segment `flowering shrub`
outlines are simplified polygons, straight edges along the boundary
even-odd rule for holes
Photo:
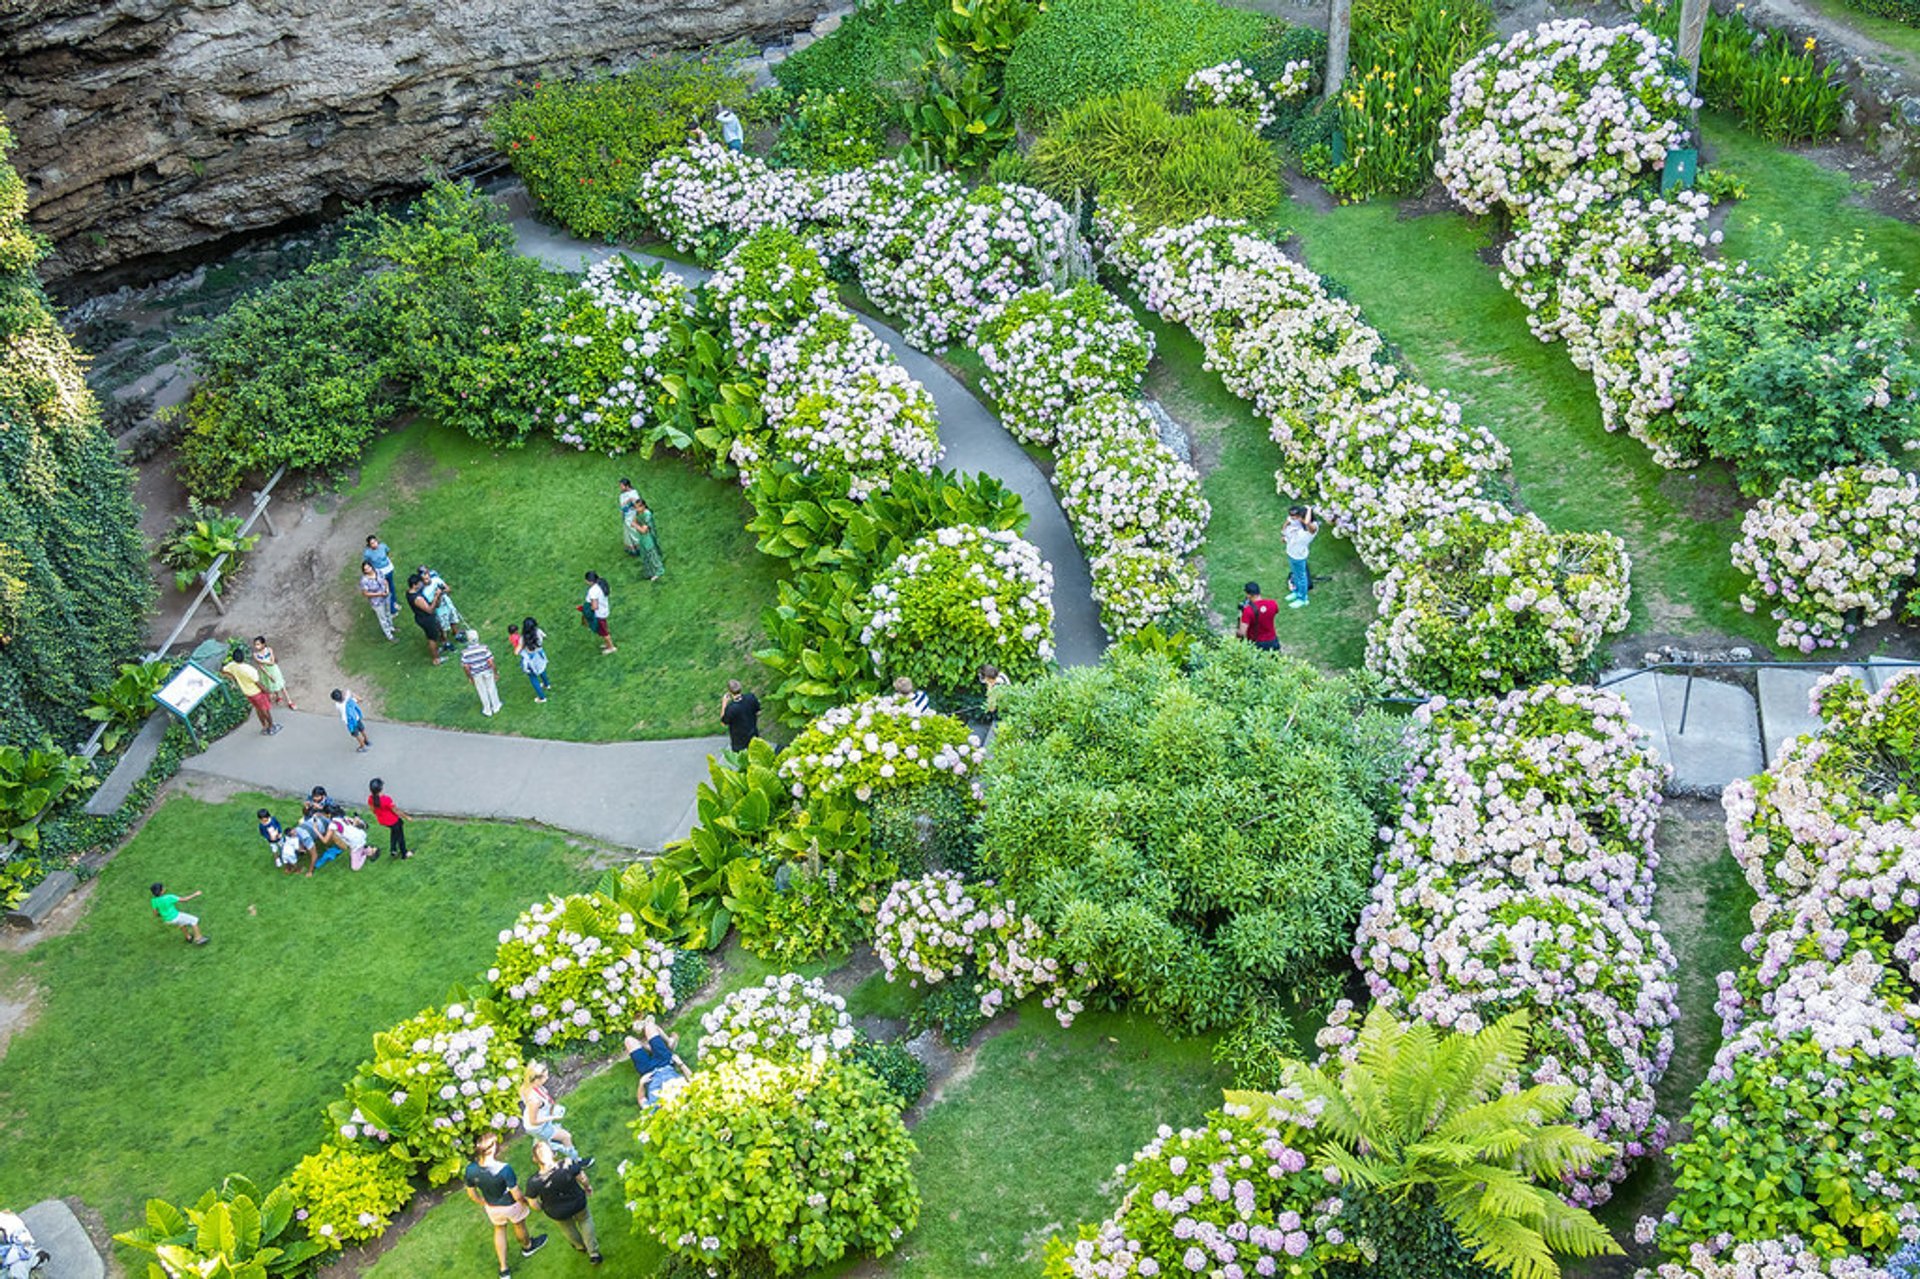
[[[1100,607],[1102,627],[1112,636],[1119,639],[1153,625],[1163,624],[1203,605],[1206,584],[1197,569],[1175,553],[1145,545],[1130,543],[1110,547],[1094,556],[1089,564],[1093,596]]]
[[[1824,1256],[1794,1235],[1785,1239],[1738,1243],[1719,1253],[1705,1243],[1691,1244],[1684,1262],[1663,1263],[1654,1270],[1637,1272],[1652,1279],[1913,1279],[1896,1268],[1889,1271],[1860,1256]]]
[[[918,687],[951,691],[972,685],[982,664],[994,664],[1015,681],[1039,674],[1053,658],[1052,570],[1034,546],[1010,531],[993,531],[973,524],[939,528],[915,541],[875,579],[870,594],[872,610],[859,638],[872,657],[874,669],[886,676],[908,676]]]
[[[701,1018],[700,1060],[704,1070],[735,1063],[747,1066],[757,1061],[784,1064],[810,1061],[817,1064],[844,1054],[854,1042],[854,1031],[842,998],[829,992],[820,981],[788,973],[767,978],[763,983],[734,992]]]
[[[966,787],[970,794],[977,794],[977,777],[985,752],[963,722],[952,716],[916,711],[906,697],[890,694],[833,709],[813,721],[782,753],[779,771],[797,801],[851,794],[862,803],[885,791],[947,778]]]
[[[1667,45],[1638,26],[1604,27],[1582,18],[1548,21],[1468,60],[1453,76],[1449,114],[1441,121],[1438,176],[1455,200],[1474,213],[1487,213],[1498,205],[1516,213],[1540,198],[1555,199],[1572,179],[1608,194],[1620,194],[1662,165],[1667,151],[1684,140],[1686,115],[1695,103]]]
[[[333,1249],[377,1237],[386,1230],[394,1214],[406,1205],[413,1193],[405,1164],[388,1151],[371,1151],[328,1143],[299,1162],[286,1183],[298,1205],[293,1217],[303,1224],[309,1236]]]
[[[1251,1276],[1320,1274],[1331,1261],[1359,1256],[1338,1225],[1343,1206],[1338,1186],[1312,1168],[1297,1131],[1229,1109],[1208,1114],[1204,1127],[1176,1131],[1162,1124],[1157,1137],[1115,1172],[1125,1189],[1117,1209],[1106,1221],[1081,1227],[1075,1243],[1056,1239],[1048,1249],[1045,1273],[1049,1279],[1125,1279],[1188,1274]]]
[[[1286,63],[1279,79],[1270,84],[1262,83],[1237,59],[1196,70],[1186,79],[1185,90],[1190,100],[1197,105],[1224,108],[1238,115],[1255,131],[1265,130],[1279,118],[1279,103],[1304,96],[1312,82],[1313,64],[1297,60]]]
[[[617,1035],[644,1016],[671,1012],[677,1005],[671,976],[675,952],[648,937],[635,915],[609,898],[594,894],[552,898],[528,907],[511,929],[501,930],[494,965],[486,974],[494,992],[490,1010],[502,1029],[517,1039],[547,1050],[600,1041],[606,1035]]]
[[[1604,635],[1623,629],[1628,620],[1629,564],[1622,541],[1611,533],[1553,533],[1533,515],[1510,516],[1494,507],[1459,514],[1419,536],[1414,559],[1393,565],[1375,587],[1380,617],[1369,627],[1366,663],[1396,690],[1466,696],[1493,687],[1510,687],[1578,673],[1590,659]]]
[[[1049,286],[1025,290],[991,311],[979,321],[976,345],[988,373],[982,381],[1008,430],[1025,443],[1053,445],[1055,423],[1064,411],[1083,399],[1104,392],[1135,393],[1154,350],[1151,337],[1125,304],[1091,281],[1082,281],[1059,293]]]
[[[1055,446],[1063,451],[1097,440],[1110,440],[1131,436],[1146,440],[1159,440],[1158,425],[1151,412],[1141,400],[1112,391],[1092,395],[1068,408],[1060,415],[1055,426]]]
[[[834,292],[818,253],[783,226],[760,229],[727,254],[704,288],[725,324],[731,348],[742,362],[764,371],[770,345],[825,308],[835,305]]]
[[[684,318],[689,307],[687,287],[678,277],[619,256],[590,267],[581,283],[566,297],[567,308],[540,339],[552,348],[554,398],[550,421],[555,434],[562,444],[609,453],[624,452],[643,439],[656,410],[662,353],[672,339],[673,325]]]
[[[1020,912],[1014,902],[989,884],[969,886],[951,872],[937,872],[915,880],[895,882],[876,915],[873,946],[890,983],[903,971],[910,986],[936,986],[948,981],[969,982],[979,997],[978,1015],[985,1019],[1037,992],[1064,1028],[1084,1009],[1083,999],[1091,988],[1084,965],[1067,966],[1058,959],[1038,922]]]
[[[1128,433],[1108,439],[1092,439],[1059,456],[1054,477],[1062,507],[1084,545],[1096,547],[1135,542],[1178,555],[1191,554],[1200,548],[1211,512],[1197,471],[1158,440]]]
[[[621,1168],[634,1226],[677,1255],[710,1267],[725,1267],[742,1258],[764,1258],[778,1274],[826,1266],[853,1251],[887,1255],[918,1221],[920,1202],[910,1164],[915,1151],[892,1093],[863,1068],[820,1060],[783,1064],[756,1060],[697,1072],[690,1083],[633,1124],[640,1150]]]
[[[346,1087],[346,1098],[330,1107],[329,1116],[342,1139],[367,1141],[388,1148],[396,1158],[438,1183],[457,1176],[481,1132],[510,1133],[518,1124],[519,1105],[516,1092],[523,1061],[511,1035],[467,1005],[453,1002],[443,1009],[429,1009],[374,1037],[374,1058],[362,1064]]]
[[[1350,404],[1331,414],[1321,435],[1326,449],[1311,471],[1284,467],[1276,477],[1282,495],[1308,491],[1316,479],[1335,532],[1350,538],[1363,561],[1371,565],[1392,563],[1413,553],[1419,533],[1459,511],[1479,507],[1511,460],[1504,446],[1484,429],[1463,427],[1459,405],[1449,397],[1409,383],[1367,404]]]
[[[812,192],[793,171],[770,168],[756,157],[733,151],[716,141],[707,141],[663,154],[644,171],[634,197],[645,222],[670,244],[706,263],[715,262],[742,240],[763,228],[790,228],[800,222],[809,208]]]
[[[1780,623],[1776,643],[1806,653],[1829,647],[1845,649],[1856,631],[1892,617],[1901,592],[1920,569],[1920,477],[1889,467],[1843,467],[1808,480],[1787,479],[1775,494],[1761,499],[1742,520],[1742,538],[1732,548],[1733,564],[1751,580],[1751,591],[1773,601],[1772,618]],[[1752,613],[1757,605],[1752,593],[1741,595],[1741,607]]]

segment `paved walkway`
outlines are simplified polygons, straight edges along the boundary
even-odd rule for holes
[[[364,800],[366,780],[378,775],[401,808],[419,814],[537,822],[619,846],[654,851],[691,831],[698,785],[707,779],[709,754],[726,749],[725,738],[587,744],[369,722],[370,751],[358,755],[337,715],[275,710],[284,731],[270,739],[246,725],[184,762],[182,773],[222,779],[278,794],[303,795],[319,784],[354,809]]]

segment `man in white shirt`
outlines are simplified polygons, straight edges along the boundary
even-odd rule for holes
[[[610,654],[617,651],[610,637],[609,619],[610,609],[609,597],[604,582],[597,573],[590,571],[585,574],[588,587],[582,610],[588,625],[601,640],[603,654]]]
[[[477,631],[470,629],[465,634],[466,645],[461,654],[462,667],[478,694],[484,716],[490,717],[502,709],[497,689],[496,664],[489,648],[480,642]]]
[[[1289,607],[1298,609],[1307,606],[1311,580],[1308,564],[1308,554],[1318,526],[1309,507],[1296,505],[1290,508],[1289,515],[1282,531],[1290,564],[1290,577],[1291,591],[1288,598]]]

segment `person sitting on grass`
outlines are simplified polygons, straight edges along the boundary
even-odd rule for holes
[[[639,1074],[637,1101],[642,1110],[650,1110],[684,1086],[691,1076],[690,1069],[674,1050],[677,1037],[669,1037],[651,1015],[635,1026],[637,1034],[624,1037],[624,1048]]]
[[[181,902],[190,901],[202,895],[202,890],[197,890],[184,896],[167,893],[163,883],[156,882],[151,885],[151,906],[162,923],[182,929],[186,942],[196,946],[205,945],[209,939],[202,934],[197,916],[179,910]]]
[[[510,1227],[520,1241],[522,1258],[531,1257],[547,1243],[548,1236],[544,1234],[530,1238],[524,1223],[529,1215],[528,1204],[518,1186],[514,1169],[499,1158],[498,1135],[487,1131],[477,1139],[474,1160],[464,1169],[463,1180],[469,1199],[482,1207],[493,1227],[494,1243],[501,1279],[509,1279],[510,1273],[507,1257],[507,1234]]]

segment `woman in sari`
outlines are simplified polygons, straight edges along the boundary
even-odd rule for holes
[[[640,560],[642,569],[649,581],[658,581],[664,575],[664,563],[659,544],[655,517],[643,498],[629,488],[622,495],[625,535],[628,551]]]

